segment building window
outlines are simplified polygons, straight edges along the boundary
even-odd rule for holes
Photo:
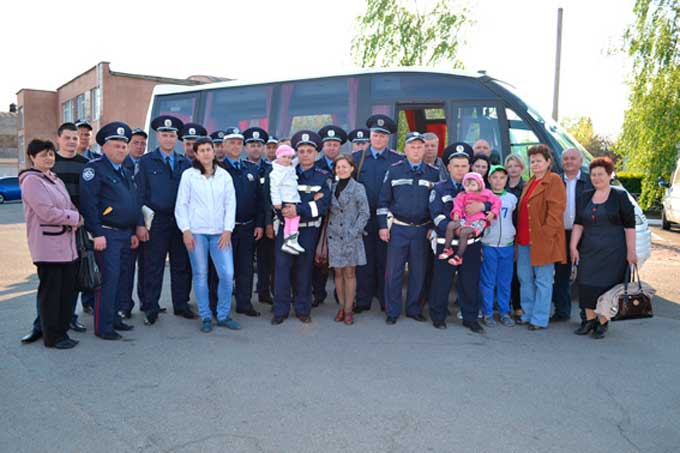
[[[63,103],[63,122],[72,122],[74,121],[73,114],[73,100],[69,100]]]
[[[91,90],[90,95],[92,104],[92,108],[91,115],[93,121],[99,120],[101,115],[101,90],[98,86],[97,88]]]
[[[77,119],[83,119],[87,120],[86,110],[85,105],[85,96],[86,95],[82,94],[76,97],[76,104],[77,114],[76,112]]]

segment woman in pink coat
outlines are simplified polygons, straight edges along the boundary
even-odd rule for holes
[[[72,202],[64,184],[51,170],[55,162],[55,146],[51,141],[32,140],[27,147],[27,154],[32,164],[32,168],[22,171],[19,176],[24,211],[29,249],[39,277],[38,302],[45,346],[60,349],[69,349],[74,347],[78,342],[69,338],[67,332],[72,313],[72,304],[76,291],[77,261],[78,257],[75,240],[75,229],[82,224],[82,219]]]

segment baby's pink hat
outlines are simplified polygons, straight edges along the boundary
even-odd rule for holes
[[[463,179],[463,184],[469,179],[474,179],[480,186],[482,190],[485,189],[485,184],[483,178],[480,173],[474,172],[470,172],[465,175]]]
[[[287,145],[282,145],[277,148],[276,153],[276,157],[278,158],[284,156],[294,156],[295,152],[293,148]]]

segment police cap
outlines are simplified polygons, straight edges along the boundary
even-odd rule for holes
[[[328,125],[321,128],[318,132],[318,134],[321,138],[322,142],[331,141],[338,141],[342,146],[347,140],[347,134],[344,129],[334,125]]]
[[[259,127],[250,127],[243,132],[244,142],[246,144],[253,142],[259,142],[263,144],[267,142],[269,138],[268,133],[263,129]]]
[[[316,132],[309,130],[302,130],[295,133],[291,138],[291,142],[296,150],[300,146],[306,144],[314,146],[318,150],[320,149],[322,141],[320,136]]]
[[[370,130],[362,128],[358,128],[351,131],[348,135],[348,139],[353,143],[357,143],[368,142],[370,139]]]
[[[375,114],[368,118],[366,124],[368,128],[372,131],[387,134],[391,134],[397,132],[397,126],[396,122],[386,115],[382,114]]]
[[[201,137],[207,136],[207,130],[201,125],[197,123],[187,123],[183,125],[183,126],[180,132],[180,140],[189,139],[197,139]]]
[[[132,135],[132,130],[126,123],[120,122],[112,122],[101,127],[96,136],[96,141],[98,145],[103,146],[108,140],[121,140],[128,143]]]
[[[178,118],[174,116],[170,115],[162,115],[155,118],[151,123],[151,128],[158,132],[175,132],[179,133],[184,125],[182,121]]]
[[[213,143],[222,143],[226,134],[225,135],[225,131],[221,130],[217,130],[210,134],[210,138],[212,139]]]
[[[146,139],[148,138],[148,134],[144,131],[144,129],[139,128],[135,128],[131,130],[131,136],[139,135],[144,137]]]
[[[444,164],[448,165],[449,161],[454,157],[466,157],[468,160],[474,155],[472,147],[468,144],[463,142],[456,142],[446,147],[443,152],[442,157]]]
[[[225,129],[225,134],[223,138],[223,140],[227,140],[234,139],[244,140],[244,136],[242,132],[238,127],[230,127]]]
[[[279,139],[275,136],[273,135],[269,135],[269,137],[266,143],[267,144],[277,144],[279,143]]]
[[[81,128],[81,127],[89,129],[91,132],[93,129],[93,128],[87,120],[83,119],[78,119],[74,123],[77,128]]]
[[[414,131],[413,132],[409,132],[406,136],[405,140],[405,144],[407,144],[418,140],[424,143],[425,141],[424,136],[420,132]]]

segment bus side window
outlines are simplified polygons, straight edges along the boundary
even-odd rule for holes
[[[452,123],[453,129],[449,134],[450,142],[464,142],[472,145],[478,140],[482,139],[487,141],[490,145],[492,151],[502,155],[500,131],[500,125],[497,107],[493,105],[478,104],[454,105]]]
[[[529,169],[527,153],[529,147],[540,143],[538,138],[526,122],[519,117],[513,110],[506,108],[506,115],[508,122],[509,139],[511,152],[522,156],[526,164],[524,173],[523,175],[526,180],[529,176]]]

